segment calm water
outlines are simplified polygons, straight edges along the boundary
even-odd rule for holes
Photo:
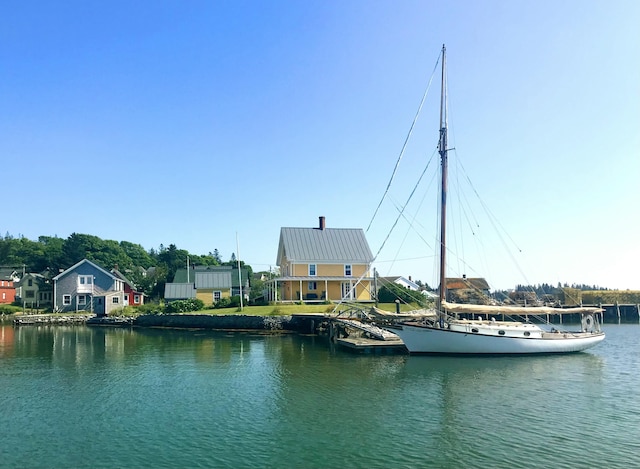
[[[182,331],[132,330],[77,327],[14,327],[0,325],[0,467],[218,467],[381,468],[385,467],[499,468],[528,467],[547,468],[640,468],[640,325],[606,325],[607,340],[591,352],[565,356],[502,358],[473,358],[386,356],[359,356],[331,349],[321,338]]]

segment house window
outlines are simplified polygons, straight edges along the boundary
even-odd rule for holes
[[[89,275],[79,275],[78,277],[78,281],[79,285],[91,285],[93,282],[93,276]]]
[[[119,304],[119,297],[115,296],[112,299],[112,304]]]
[[[5,300],[6,298],[6,293],[3,292],[2,295],[2,299]]]
[[[71,304],[71,295],[63,295],[63,305],[67,305],[67,306]]]
[[[221,291],[214,291],[213,294],[213,301],[214,303],[220,301],[221,297]]]
[[[127,303],[128,303],[129,299],[129,296],[125,294],[124,297],[124,302]]]
[[[315,276],[317,275],[316,270],[316,264],[309,264],[309,276]]]
[[[33,286],[33,281],[32,279],[28,279],[28,285],[29,287]]]
[[[135,304],[139,304],[140,302],[140,295],[134,295],[134,302]]]
[[[26,290],[25,293],[25,297],[28,298],[34,298],[35,296],[35,292],[32,290]]]
[[[313,281],[312,282],[308,282],[308,290],[311,291],[317,290],[317,282]]]
[[[344,269],[344,275],[347,276],[351,276],[352,274],[352,266],[349,264],[345,264]]]
[[[85,305],[86,303],[86,296],[84,295],[79,295],[78,298],[78,305]]]

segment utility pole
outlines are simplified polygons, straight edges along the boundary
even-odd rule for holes
[[[236,231],[237,256],[237,260],[238,272],[239,282],[240,304],[240,311],[243,311],[243,299],[242,282],[242,278],[240,260],[239,243],[238,238],[238,234]]]

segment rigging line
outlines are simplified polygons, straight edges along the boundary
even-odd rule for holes
[[[408,236],[410,230],[413,229],[418,237],[422,240],[427,247],[432,248],[432,246],[427,239],[423,236],[421,232],[413,227],[417,224],[424,229],[424,227],[415,220],[417,216],[418,212],[416,211],[411,221],[409,220],[403,210],[396,202],[392,200],[393,205],[399,213],[401,213],[402,217],[408,222],[409,226],[406,233],[398,249],[398,253]],[[424,200],[424,196],[421,202],[421,204]]]
[[[497,217],[493,214],[482,198],[480,196],[468,175],[465,170],[461,162],[460,161],[460,166],[472,190],[478,199],[485,212],[489,215],[489,219],[493,221],[494,227],[498,226],[503,233],[504,233],[519,252],[522,252],[522,250],[517,243],[513,239],[499,221]]]
[[[410,221],[405,214],[401,210],[398,204],[392,199],[391,200],[394,206],[399,213],[401,213],[403,218],[407,221],[409,225],[402,241],[398,247],[395,260],[391,261],[391,265],[389,266],[389,270],[393,267],[402,247],[404,244],[409,234],[410,230],[414,231],[418,237],[428,248],[432,248],[431,244],[429,242],[422,234],[420,231],[415,228],[416,223],[417,224],[424,229],[424,226],[418,222],[416,220],[418,213],[426,197],[426,192],[419,204],[417,209],[413,217]],[[430,187],[433,182],[433,177],[432,179],[428,187]],[[420,258],[428,258],[424,256]],[[436,257],[434,256],[427,256],[429,257]],[[434,244],[433,248],[436,248]]]
[[[409,195],[404,205],[399,212],[398,216],[395,220],[392,226],[375,256],[374,259],[378,256],[388,240],[391,234],[394,230],[400,218],[404,216],[404,211],[412,198],[426,172],[434,158],[433,157],[435,154],[435,150],[428,162],[418,179],[413,189]]]
[[[373,215],[365,232],[368,232],[390,188],[393,181],[401,160],[402,160],[406,148],[427,96],[440,61],[441,53],[439,53],[438,57],[430,78],[426,89],[423,95],[415,116],[405,140],[389,181],[381,199],[375,210]]]
[[[431,247],[430,243],[425,239],[418,230],[414,228],[416,224],[425,231],[425,227],[423,224],[416,220],[418,216],[420,210],[428,194],[429,189],[431,188],[437,176],[437,173],[433,173],[431,179],[428,184],[425,192],[417,207],[411,220],[409,220],[404,214],[403,216],[409,225],[408,230],[412,228],[424,242],[428,247]],[[400,206],[392,197],[391,201],[394,206],[399,212],[401,211]],[[437,150],[432,154],[430,162],[428,164],[430,165],[435,155]]]
[[[402,262],[405,261],[418,260],[427,259],[431,259],[435,257],[434,255],[431,255],[427,256],[419,256],[415,257],[398,259],[383,260],[379,260],[375,261],[379,264],[382,263],[392,263],[398,261]]]
[[[504,234],[514,247],[521,253],[523,251],[502,225],[496,216],[492,212],[479,194],[465,170],[460,160],[459,165],[468,183],[488,217],[488,219],[494,228],[507,253],[520,274],[525,281],[530,283],[526,275],[523,270],[503,236]]]

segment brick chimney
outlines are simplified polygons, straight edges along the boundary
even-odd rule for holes
[[[324,216],[320,216],[319,219],[319,228],[320,230],[324,230],[326,226],[325,218]]]

